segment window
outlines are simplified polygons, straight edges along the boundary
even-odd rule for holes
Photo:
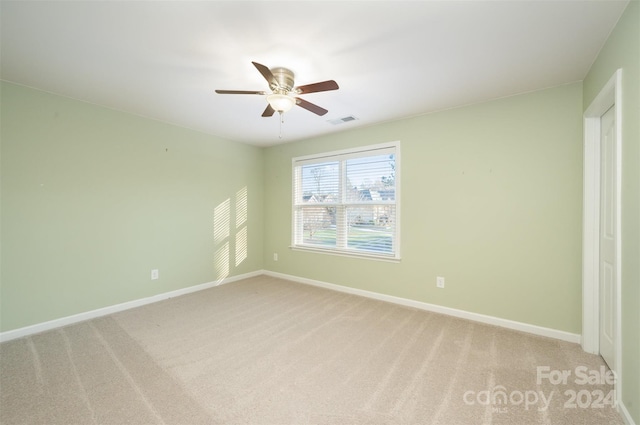
[[[293,248],[385,259],[399,259],[399,143],[389,143],[350,150],[293,158]]]

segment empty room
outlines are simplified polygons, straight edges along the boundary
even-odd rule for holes
[[[342,424],[525,424],[640,425],[640,2],[633,0],[517,1],[0,1],[0,424],[7,424]]]

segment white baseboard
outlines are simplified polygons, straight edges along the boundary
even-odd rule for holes
[[[342,292],[443,314],[538,335],[575,343],[580,343],[581,335],[567,332],[480,314],[422,302],[339,285],[266,270],[258,270],[252,272],[164,293],[141,299],[131,301],[86,312],[0,333],[0,342],[7,341],[107,315],[187,294],[248,278],[265,275]],[[624,403],[620,402],[618,406],[619,411],[627,425],[636,425]]]
[[[90,311],[0,333],[0,342],[11,340],[103,316],[152,303],[202,290],[228,283],[264,274],[270,276],[338,291],[393,303],[479,322],[557,339],[574,343],[580,343],[581,336],[567,332],[480,314],[422,302],[334,284],[266,270],[258,270],[256,271],[231,277],[217,281],[197,285],[148,297]]]
[[[264,274],[270,276],[329,289],[402,305],[470,320],[483,323],[543,336],[579,344],[581,340],[581,335],[525,323],[456,309],[418,301],[339,285],[270,271],[264,270]]]
[[[53,320],[21,328],[0,333],[0,342],[8,341],[76,323],[111,314],[183,295],[244,279],[264,274],[262,270],[252,272],[193,286],[159,294],[149,297],[122,303]]]
[[[627,409],[623,402],[619,402],[618,405],[618,410],[623,418],[625,422],[626,425],[636,425],[636,424],[631,416],[630,412]]]

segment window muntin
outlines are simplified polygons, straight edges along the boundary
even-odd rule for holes
[[[293,247],[345,254],[395,259],[399,258],[398,227],[399,169],[399,144],[391,143],[338,152],[293,159]]]

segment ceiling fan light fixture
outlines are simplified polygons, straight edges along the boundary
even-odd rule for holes
[[[282,113],[289,111],[296,104],[296,100],[291,96],[283,94],[279,94],[275,93],[277,94],[272,94],[267,96],[267,101],[272,108],[276,111]]]
[[[276,111],[282,118],[284,113],[289,111],[296,105],[319,116],[324,115],[329,111],[323,108],[297,96],[311,93],[335,90],[339,88],[338,84],[333,80],[329,80],[300,86],[295,86],[293,72],[285,68],[270,68],[256,62],[251,62],[265,79],[269,85],[272,94],[264,91],[230,90],[214,90],[219,94],[241,94],[265,96],[268,104],[261,117],[272,117]]]

